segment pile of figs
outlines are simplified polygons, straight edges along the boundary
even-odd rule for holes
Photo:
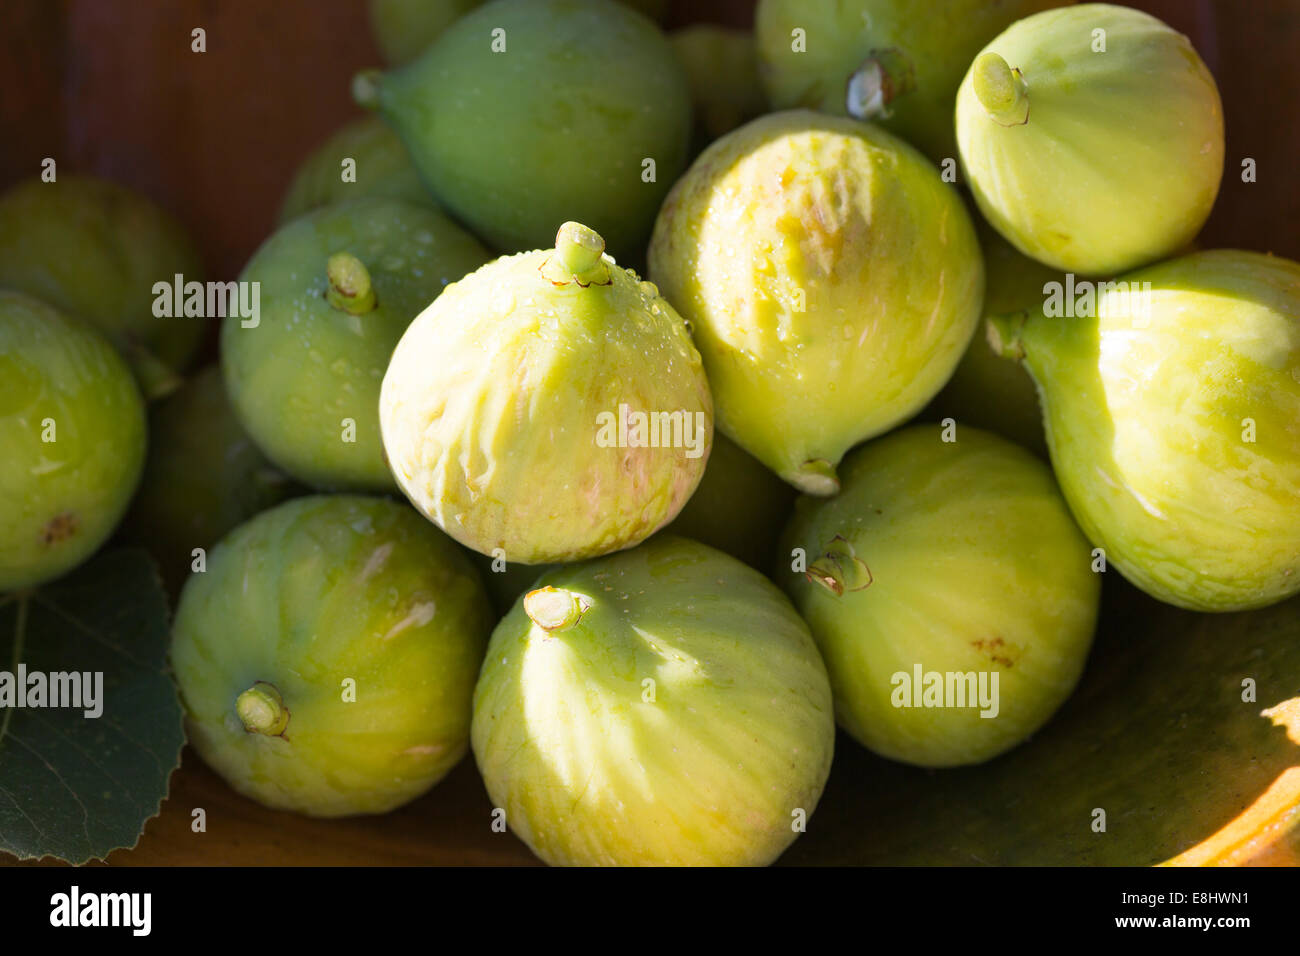
[[[753,33],[702,26],[666,36],[656,19],[665,4],[609,0],[372,0],[372,23],[392,69],[358,74],[351,95],[374,114],[343,128],[300,166],[271,234],[212,313],[212,296],[160,315],[156,283],[207,278],[180,226],[145,198],[89,177],[35,178],[0,195],[0,591],[34,589],[79,565],[113,535],[150,547],[178,597],[170,656],[194,748],[233,788],[266,805],[321,817],[385,812],[428,791],[471,749],[494,809],[539,858],[554,864],[768,864],[808,828],[829,774],[837,735],[889,759],[932,769],[981,763],[1020,745],[1053,717],[1085,670],[1109,568],[1158,600],[1205,613],[1264,607],[1300,592],[1300,265],[1262,252],[1197,248],[1224,171],[1224,114],[1214,79],[1188,40],[1154,17],[1120,6],[1028,0],[760,0]],[[204,317],[220,316],[220,365],[193,371]]]

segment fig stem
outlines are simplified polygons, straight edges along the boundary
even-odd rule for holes
[[[990,316],[986,323],[986,337],[990,347],[998,356],[1011,360],[1022,361],[1025,355],[1022,334],[1027,317],[1026,312],[1017,312],[994,316]]]
[[[524,598],[523,604],[526,615],[538,626],[551,633],[567,630],[576,624],[586,611],[588,604],[577,594],[568,590],[547,586],[529,592]]]
[[[361,71],[354,75],[351,85],[352,99],[362,108],[372,111],[378,110],[380,105],[380,91],[384,72],[376,68]]]
[[[557,232],[555,250],[543,266],[543,274],[554,283],[565,284],[576,281],[580,286],[600,285],[607,284],[610,280],[608,267],[603,259],[605,244],[603,239],[595,230],[576,222],[570,221],[563,224]]]
[[[1018,68],[1012,69],[1001,56],[993,52],[985,52],[978,57],[972,67],[972,81],[975,94],[994,121],[1002,125],[1019,125],[1027,122],[1029,105],[1027,87],[1023,75]]]
[[[371,311],[378,305],[368,271],[362,262],[347,251],[332,254],[327,263],[327,274],[329,285],[326,297],[333,308],[355,315],[361,315]]]
[[[257,681],[251,687],[240,694],[236,701],[236,712],[247,731],[251,733],[259,733],[270,736],[279,736],[283,734],[289,721],[289,713],[277,688],[269,682]]]
[[[138,342],[126,341],[122,348],[142,393],[146,401],[154,401],[165,397],[173,392],[183,384],[181,376],[146,347]]]

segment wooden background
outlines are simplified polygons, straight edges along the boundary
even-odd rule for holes
[[[41,159],[55,156],[62,172],[94,172],[137,188],[177,214],[196,237],[213,278],[233,278],[272,227],[281,198],[297,163],[343,122],[361,113],[349,100],[349,82],[355,71],[381,62],[369,34],[364,0],[5,0],[0,23],[0,189],[38,172]],[[188,751],[162,815],[151,822],[137,850],[112,854],[114,864],[531,863],[535,860],[513,836],[490,834],[485,824],[491,807],[470,759],[428,796],[386,817],[325,823],[267,811],[235,795]],[[1243,247],[1300,259],[1300,127],[1295,106],[1300,100],[1300,2],[1290,0],[1143,0],[1135,3],[1190,35],[1217,78],[1225,103],[1228,137],[1224,185],[1203,241],[1206,246]],[[847,782],[868,772],[872,764],[843,739],[825,810],[830,819],[847,821],[857,800]],[[753,18],[750,0],[674,0],[668,26],[703,20],[747,26]],[[833,847],[836,836],[823,832],[798,859],[817,862],[816,846]],[[1258,183],[1242,184],[1239,165],[1246,156],[1257,160]],[[189,817],[194,806],[207,810],[208,833],[192,833]],[[207,31],[207,53],[190,52],[190,30],[201,26]]]

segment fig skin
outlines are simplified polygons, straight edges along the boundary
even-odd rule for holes
[[[754,19],[763,83],[773,109],[809,108],[839,116],[851,115],[874,122],[911,143],[935,162],[957,157],[952,114],[954,99],[967,65],[983,46],[1017,19],[1062,4],[1062,0],[854,0],[833,3],[802,0],[760,0]],[[866,82],[868,65],[880,70],[874,85],[884,81],[886,95],[868,107],[865,101],[850,114],[848,106],[850,87],[856,74]],[[798,53],[792,48],[794,28],[805,30],[807,48]]]
[[[715,431],[709,460],[700,483],[675,520],[663,532],[689,538],[717,549],[760,570],[766,569],[778,537],[790,514],[796,494],[792,488],[719,431]]]
[[[149,398],[162,394],[180,382],[168,376],[188,369],[202,342],[207,321],[194,317],[155,317],[153,284],[181,274],[185,281],[204,281],[204,269],[197,249],[181,224],[154,202],[122,185],[88,176],[66,175],[49,184],[36,177],[19,183],[0,196],[0,286],[24,292],[90,323],[124,354]]]
[[[450,283],[487,261],[489,253],[472,237],[432,207],[372,196],[322,208],[287,224],[265,241],[242,272],[241,281],[260,283],[260,323],[246,328],[238,313],[224,318],[221,333],[221,360],[228,392],[240,423],[270,461],[298,480],[321,490],[396,490],[383,453],[377,410],[380,385],[393,349],[411,321]],[[330,300],[329,262],[338,252],[353,257],[362,267],[365,285],[376,301],[347,307]],[[344,441],[344,419],[355,421],[355,442]]]
[[[369,0],[369,13],[371,28],[378,47],[386,63],[396,66],[413,60],[459,18],[483,4],[484,0]]]
[[[439,36],[460,17],[484,4],[484,0],[370,0],[370,23],[378,46],[386,62],[395,66],[408,62],[420,54]],[[629,7],[635,9],[654,19],[662,19],[667,7],[667,0],[618,0]]]
[[[402,138],[418,170],[442,206],[502,254],[545,248],[563,221],[578,220],[597,230],[619,261],[634,261],[642,254],[660,202],[686,163],[691,127],[691,92],[683,70],[662,32],[646,17],[608,0],[501,0],[461,17],[416,60],[387,74],[362,73],[353,83],[359,104],[379,111]],[[494,30],[504,30],[505,52],[493,52]],[[643,180],[645,158],[655,160],[654,181]]]
[[[630,551],[547,573],[495,628],[475,693],[471,745],[494,806],[504,808],[507,825],[542,859],[553,865],[766,865],[795,840],[795,811],[813,814],[829,772],[834,744],[833,706],[826,673],[806,626],[778,589],[753,569],[704,545],[667,534]],[[647,679],[653,681],[653,700],[646,700]]]
[[[976,332],[952,376],[927,411],[927,418],[939,420],[945,417],[1002,435],[1046,459],[1048,454],[1036,387],[1029,373],[1015,363],[1005,361],[991,346],[986,335]],[[1065,282],[1063,274],[1021,254],[980,219],[977,225],[985,267],[986,279],[983,318],[1040,307],[1046,298],[1045,285]]]
[[[990,43],[971,65],[957,96],[956,129],[964,175],[985,218],[1021,252],[1055,268],[1083,275],[1113,275],[1176,253],[1193,240],[1215,203],[1224,164],[1224,119],[1219,94],[1211,73],[1186,38],[1147,13],[1105,4],[1087,4],[1049,11],[1019,21]],[[1106,53],[1092,52],[1092,30],[1105,30]]]
[[[122,539],[145,546],[157,559],[163,580],[171,593],[176,595],[192,567],[194,548],[208,549],[222,537],[255,514],[306,490],[273,466],[241,428],[227,398],[220,368],[211,364],[149,409],[149,447],[140,484],[121,529]]]
[[[342,495],[299,498],[264,512],[231,533],[210,553],[207,571],[188,578],[176,613],[170,657],[186,712],[188,738],[205,761],[237,791],[269,807],[320,817],[388,812],[429,790],[459,761],[467,749],[473,687],[491,626],[490,610],[477,574],[454,544],[405,505],[381,498]],[[247,692],[264,690],[277,704],[248,708]],[[355,681],[355,700],[344,700],[347,679]]]
[[[88,323],[17,291],[0,290],[0,503],[0,592],[32,588],[61,576],[86,560],[112,533],[126,509],[141,474],[146,444],[146,418],[143,400],[126,364],[108,341]],[[47,420],[52,420],[54,441],[44,441]]]
[[[947,767],[982,763],[1020,744],[1045,723],[1070,694],[1081,676],[1097,619],[1102,578],[1090,570],[1090,550],[1043,461],[1003,438],[959,424],[955,442],[943,442],[937,425],[910,426],[857,449],[845,459],[843,491],[832,499],[801,497],[783,537],[775,580],[787,589],[818,643],[830,675],[839,725],[867,748],[885,757],[925,767]],[[997,716],[981,717],[979,707],[895,707],[893,675],[901,672],[911,678],[918,663],[925,672],[998,673]],[[791,571],[791,553],[797,547],[807,554],[807,574]]]
[[[759,80],[757,54],[753,32],[699,23],[671,33],[668,38],[684,69],[691,87],[696,129],[695,141],[701,149],[710,142],[766,112],[766,102]]]
[[[371,116],[349,123],[341,128],[304,160],[297,170],[285,195],[278,222],[282,225],[317,208],[348,200],[366,197],[387,197],[436,207],[436,202],[423,184],[399,138],[380,118]],[[356,162],[356,182],[344,182],[341,178],[342,162],[347,157]]]
[[[712,144],[673,188],[659,216],[649,251],[650,276],[691,325],[713,389],[720,430],[778,475],[805,493],[828,495],[836,491],[835,465],[852,445],[894,427],[920,410],[947,381],[975,331],[983,290],[983,266],[974,229],[960,199],[932,165],[908,145],[872,125],[802,110],[764,116]]]
[[[992,321],[989,339],[1004,356],[1020,359],[1039,385],[1052,462],[1063,491],[1083,531],[1129,581],[1159,600],[1196,611],[1233,611],[1267,606],[1300,591],[1300,263],[1250,252],[1219,250],[1191,254],[1122,276],[1119,281],[1151,284],[1149,317],[1124,308],[1120,291],[1106,293],[1091,316],[1067,320],[1031,313],[1009,315]],[[1246,441],[1246,418],[1254,422],[1255,442]]]
[[[509,563],[534,564],[578,560],[636,545],[673,519],[695,489],[705,469],[713,432],[713,407],[701,360],[680,317],[655,289],[599,252],[600,237],[582,225],[568,222],[557,235],[558,248],[499,258],[449,288],[411,324],[396,348],[383,381],[379,411],[385,451],[397,483],[417,508],[456,540],[485,555],[502,548]],[[691,447],[602,445],[601,415],[618,415],[620,408],[651,414],[685,412],[700,441],[698,456]],[[585,255],[587,268],[573,269],[569,257]]]

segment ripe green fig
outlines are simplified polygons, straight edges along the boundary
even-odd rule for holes
[[[0,286],[24,292],[89,322],[126,356],[148,398],[158,397],[180,384],[174,374],[186,370],[201,344],[205,324],[201,318],[155,314],[155,283],[172,284],[177,274],[186,282],[203,280],[203,267],[197,251],[183,227],[169,214],[142,195],[118,184],[86,176],[65,176],[52,183],[30,178],[0,196]]]
[[[759,573],[722,553],[683,538],[665,535],[630,551],[550,572],[497,624],[475,692],[471,744],[489,794],[512,830],[543,860],[554,865],[765,865],[792,843],[815,808],[829,773],[834,742],[833,705],[824,667],[805,625],[783,595]]]
[[[803,110],[765,116],[713,143],[674,187],[657,221],[649,253],[651,277],[692,326],[716,398],[719,428],[787,482],[809,494],[831,495],[839,488],[834,468],[849,447],[895,426],[921,409],[948,379],[975,331],[983,289],[983,268],[975,232],[961,200],[930,163],[904,142],[869,124]]]
[[[948,418],[997,433],[1046,458],[1047,450],[1036,388],[1030,374],[1015,363],[1007,362],[993,350],[986,335],[976,333],[948,383],[930,405],[928,418]],[[985,268],[986,281],[983,314],[985,318],[1040,307],[1050,293],[1051,283],[1065,283],[1062,273],[1024,256],[980,220],[979,233]]]
[[[379,409],[384,445],[396,482],[419,509],[458,541],[486,555],[500,548],[508,561],[526,564],[579,560],[635,545],[673,519],[699,483],[711,445],[714,411],[701,359],[681,318],[653,287],[602,254],[602,238],[586,226],[567,222],[556,236],[556,248],[500,258],[451,286],[411,324],[394,352],[383,381]]]
[[[1047,317],[1041,310],[993,319],[989,334],[995,350],[1021,361],[1039,385],[1052,462],[1066,498],[1085,533],[1126,578],[1155,598],[1196,611],[1225,611],[1263,607],[1300,591],[1300,263],[1248,252],[1219,249],[1169,260],[1099,286],[1089,302],[1081,294],[1072,318]]]
[[[371,116],[355,121],[343,127],[308,157],[297,170],[286,194],[279,216],[280,225],[315,209],[350,199],[368,197],[387,197],[421,204],[436,205],[432,196],[422,183],[399,138],[380,118]],[[350,160],[354,165],[344,166]]]
[[[403,64],[415,58],[460,17],[483,4],[484,0],[370,0],[369,7],[370,24],[378,47],[386,62],[393,66]]]
[[[456,20],[472,10],[483,5],[486,0],[370,0],[370,22],[377,44],[387,64],[398,65],[408,62],[421,53]],[[667,0],[619,0],[627,6],[640,11],[651,18],[662,19],[667,7]]]
[[[1214,205],[1223,168],[1224,131],[1222,107],[1213,76],[1186,38],[1147,13],[1107,4],[1086,4],[1044,12],[1017,22],[989,44],[970,66],[957,96],[956,129],[963,170],[980,209],[989,222],[1021,252],[1055,268],[1084,275],[1115,274],[1173,254],[1193,239]]]
[[[443,288],[490,258],[480,244],[434,208],[375,196],[326,207],[293,221],[272,235],[252,257],[240,279],[260,287],[260,314],[250,321],[235,313],[224,318],[221,335],[222,364],[230,400],[243,427],[269,459],[296,478],[317,488],[385,491],[395,487],[383,454],[377,411],[380,385],[392,351],[411,320],[439,295]]]
[[[805,0],[760,0],[755,21],[762,80],[774,109],[801,107],[874,121],[913,144],[936,163],[956,156],[953,128],[953,102],[967,65],[983,45],[1019,18],[1062,4],[1063,0],[849,0],[809,3]]]
[[[187,716],[187,736],[205,762],[239,792],[267,806],[320,817],[386,812],[415,798],[436,784],[467,751],[473,687],[492,624],[479,577],[455,545],[406,506],[386,499],[342,495],[301,498],[281,504],[235,529],[211,553],[206,570],[187,579],[176,614],[170,657]]]
[[[795,498],[793,489],[719,431],[715,431],[708,463],[700,483],[675,520],[665,531],[704,543],[762,570],[768,568],[774,546],[787,520]]]
[[[671,33],[668,38],[684,69],[691,89],[697,131],[696,140],[701,147],[765,112],[766,103],[759,80],[757,54],[752,32],[700,23]]]
[[[359,103],[379,111],[402,137],[417,168],[442,205],[498,250],[509,253],[545,247],[564,220],[577,219],[597,229],[620,260],[640,255],[664,194],[685,165],[691,127],[690,89],[682,68],[663,34],[646,18],[610,0],[498,0],[460,19],[415,61],[389,74],[362,73],[353,85]]]
[[[0,503],[0,592],[29,588],[59,577],[89,557],[111,534],[126,508],[138,481],[145,455],[146,421],[143,401],[127,366],[106,339],[85,322],[22,293],[0,289]]]
[[[937,426],[908,427],[857,449],[845,459],[843,491],[832,499],[801,498],[783,540],[784,568],[776,572],[812,631],[829,670],[839,724],[866,747],[885,757],[921,766],[944,767],[981,763],[1019,744],[1041,727],[1073,690],[1083,670],[1098,612],[1101,576],[1091,570],[1089,545],[1075,524],[1046,464],[1012,443],[976,428],[957,426],[955,442],[944,441]],[[791,572],[790,556],[797,548],[807,555],[806,570]]]
[[[163,581],[177,594],[195,559],[194,548],[208,549],[239,524],[301,490],[299,486],[270,463],[241,428],[227,398],[220,368],[212,364],[195,375],[172,394],[151,406],[149,414],[149,448],[140,485],[122,527],[123,538],[148,548],[159,563]]]

